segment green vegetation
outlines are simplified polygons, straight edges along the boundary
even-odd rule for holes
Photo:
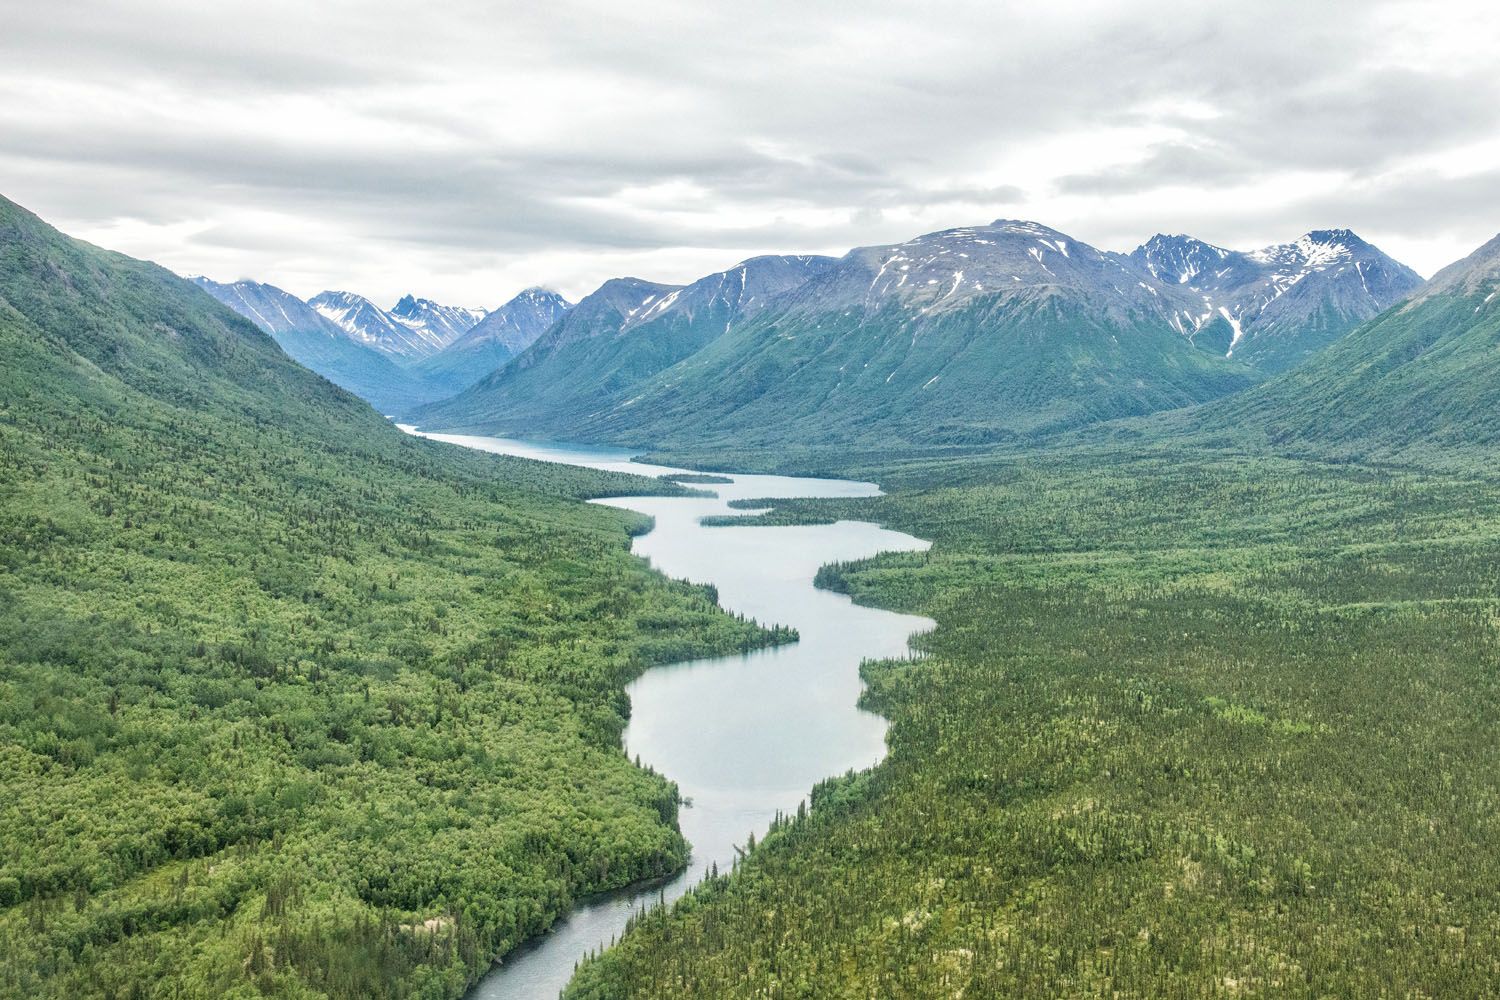
[[[803,285],[811,276],[834,264],[830,258],[803,256],[768,256],[754,258],[685,286],[662,285],[635,278],[611,279],[585,298],[516,357],[454,397],[429,406],[412,417],[423,426],[484,431],[584,441],[582,427],[602,411],[631,406],[638,391],[667,369],[690,357],[779,294]]]
[[[745,321],[650,380],[632,375],[630,403],[609,407],[577,404],[552,411],[539,388],[537,410],[497,412],[494,398],[526,378],[527,354],[469,392],[422,411],[423,426],[483,431],[538,424],[565,438],[706,453],[711,468],[723,467],[725,451],[765,448],[776,466],[784,466],[787,447],[836,452],[842,463],[851,449],[882,456],[916,447],[996,446],[1029,443],[1063,429],[1210,400],[1250,385],[1257,376],[1246,366],[1195,349],[1172,329],[1144,320],[1126,323],[1101,314],[1085,302],[1061,296],[1019,303],[989,295],[967,307],[916,320],[898,305],[871,315],[843,311],[812,316],[771,314]],[[551,377],[571,379],[582,364],[570,362]],[[593,359],[600,373],[610,372],[607,359]]]
[[[892,719],[889,759],[877,769],[820,786],[810,812],[778,825],[729,876],[714,879],[674,908],[653,912],[574,980],[569,997],[1284,996],[1490,996],[1500,952],[1496,926],[1496,805],[1500,800],[1500,594],[1500,482],[1483,474],[1426,473],[1255,457],[1166,453],[906,464],[850,472],[880,478],[892,495],[865,500],[789,502],[773,519],[861,517],[935,540],[933,550],[826,568],[821,582],[866,601],[934,616],[922,661],[870,664],[868,704]]]
[[[734,871],[640,922],[570,987],[573,998],[971,996],[1473,996],[1493,993],[1500,962],[1494,844],[1500,792],[1500,481],[1489,475],[1496,296],[1469,286],[1379,318],[1303,368],[1217,406],[1096,431],[1090,452],[959,458],[960,451],[1229,391],[1245,373],[1140,341],[1126,355],[1096,319],[1050,300],[1012,327],[978,313],[925,328],[955,361],[939,378],[906,362],[909,329],[862,328],[858,357],[840,320],[790,336],[770,319],[712,342],[752,404],[705,385],[642,405],[642,428],[667,444],[766,446],[793,430],[805,451],[729,457],[880,479],[887,497],[784,503],[763,521],[859,516],[934,540],[934,549],[825,568],[822,585],[937,619],[922,660],[868,664],[868,704],[892,719],[888,762],[817,788],[811,809],[779,823]],[[716,610],[711,590],[657,578],[625,546],[644,519],[576,502],[615,491],[683,491],[681,485],[470,454],[400,435],[365,405],[288,361],[267,336],[165,271],[69,241],[0,199],[0,996],[455,997],[492,958],[549,926],[576,896],[680,868],[676,789],[620,753],[625,684],[649,664],[790,639]],[[675,436],[706,412],[723,432],[716,442]]]
[[[502,952],[547,927],[578,895],[679,868],[685,857],[673,785],[630,764],[620,749],[625,684],[647,665],[787,639],[719,612],[709,590],[663,580],[627,551],[628,536],[644,519],[576,501],[611,492],[681,489],[656,481],[498,458],[403,436],[361,402],[289,361],[267,336],[167,271],[69,240],[0,199],[0,997],[452,997]]]

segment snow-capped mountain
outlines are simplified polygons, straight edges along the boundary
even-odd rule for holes
[[[1423,282],[1417,274],[1346,229],[1311,231],[1294,241],[1248,252],[1230,251],[1187,236],[1158,235],[1134,251],[1128,258],[1137,268],[1180,294],[1173,321],[1175,327],[1201,345],[1273,371],[1288,368],[1363,322],[1412,294]]]
[[[627,317],[621,332],[671,316],[687,321],[696,321],[712,315],[725,326],[745,319],[765,308],[779,296],[799,287],[834,264],[835,258],[812,255],[768,255],[745,260],[727,270],[710,275],[644,303],[643,308]]]
[[[350,337],[347,332],[297,297],[275,286],[246,280],[225,284],[195,276],[192,281],[211,295],[270,334],[288,356],[375,405],[384,413],[400,412],[440,397],[441,391],[399,367],[392,358]]]
[[[976,300],[1042,299],[1059,295],[1088,299],[1091,307],[1116,319],[1165,318],[1172,312],[1153,282],[1144,281],[1129,263],[1034,221],[998,220],[986,226],[964,227],[923,235],[900,244],[858,248],[788,296],[787,308],[792,314],[848,309],[872,315],[893,309],[916,315],[939,314],[967,307]]]
[[[308,304],[358,342],[406,363],[410,363],[435,354],[483,319],[486,311],[445,306],[409,295],[403,297],[391,311],[384,311],[363,296],[343,291],[326,291],[308,300]]]
[[[473,349],[481,344],[496,343],[513,355],[520,353],[571,308],[572,304],[560,295],[548,289],[535,287],[522,291],[504,305],[483,317],[446,347],[444,352]]]
[[[1414,297],[1361,326],[1300,366],[1196,416],[1198,427],[1213,434],[1229,433],[1286,448],[1398,461],[1414,458],[1425,464],[1456,459],[1466,471],[1483,466],[1475,451],[1500,445],[1500,349],[1500,236],[1438,273]]]
[[[452,393],[457,393],[492,372],[524,350],[568,312],[572,305],[557,293],[541,288],[531,288],[522,292],[494,311],[440,351],[418,363],[414,368],[426,377],[443,385]]]
[[[873,448],[898,439],[936,445],[1003,440],[1206,400],[1249,385],[1256,376],[1247,367],[1196,348],[1170,322],[1184,299],[1127,261],[1034,222],[1005,221],[932,233],[898,244],[857,249],[839,259],[757,259],[678,289],[633,280],[607,282],[521,356],[463,394],[422,411],[431,426],[510,431],[539,429],[548,435],[633,443],[682,440],[691,433],[699,443],[812,444],[856,441]],[[775,295],[750,294],[757,280],[786,271]]]
[[[409,294],[399,300],[389,314],[394,319],[411,329],[422,332],[441,349],[465,334],[486,317],[487,310],[442,305],[429,299],[415,297]]]

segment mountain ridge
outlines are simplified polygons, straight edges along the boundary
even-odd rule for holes
[[[302,300],[275,286],[246,279],[226,285],[198,275],[189,280],[269,334],[291,358],[369,402],[383,413],[399,413],[439,398],[442,391],[394,362],[388,355],[358,342]]]
[[[1182,331],[1207,348],[1238,356],[1272,374],[1292,367],[1360,324],[1414,293],[1424,283],[1419,275],[1347,229],[1312,230],[1293,241],[1249,251],[1228,250],[1190,236],[1158,234],[1125,256],[1142,270],[1183,294]]]
[[[636,278],[610,279],[576,305],[520,355],[461,394],[420,411],[417,418],[426,422],[473,409],[488,410],[490,420],[528,431],[549,431],[613,404],[622,404],[640,384],[726,333],[735,321],[767,309],[783,292],[800,285],[829,264],[831,259],[807,255],[762,255],[684,285],[663,284]]]
[[[346,291],[326,290],[307,300],[307,304],[356,342],[382,352],[403,364],[411,364],[437,353],[477,324],[486,315],[486,311],[444,305],[408,294],[402,297],[391,311],[382,310],[365,296]]]
[[[527,348],[570,310],[573,304],[557,293],[540,287],[532,287],[522,291],[437,352],[412,365],[410,371],[441,386],[443,398],[454,395],[481,380]]]
[[[502,396],[525,368],[545,364],[548,346],[567,334],[556,327],[503,370],[463,395],[420,411],[424,425],[525,432],[635,444],[681,443],[684,428],[722,440],[787,433],[826,444],[889,433],[905,443],[965,440],[1006,440],[1069,424],[1199,402],[1255,381],[1250,368],[1195,348],[1170,322],[1183,308],[1180,299],[1126,261],[1036,222],[998,219],[987,226],[959,227],[884,246],[856,248],[739,318],[691,352],[586,404],[553,410],[540,392],[523,414]],[[659,296],[682,296],[682,288],[662,285]],[[638,312],[654,305],[639,295]]]

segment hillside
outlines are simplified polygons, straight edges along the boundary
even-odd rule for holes
[[[662,483],[469,453],[404,436],[354,396],[292,362],[270,337],[199,289],[159,268],[71,240],[0,198],[0,996],[456,997],[490,959],[547,928],[577,895],[676,869],[686,858],[670,784],[630,764],[619,748],[627,682],[650,663],[765,644],[773,635],[720,613],[705,590],[663,580],[627,552],[633,517],[576,502],[615,489],[667,489]]]
[[[625,279],[610,281],[585,299],[520,356],[461,395],[423,410],[415,417],[425,425],[477,427],[505,432],[565,436],[580,434],[597,413],[625,405],[654,376],[723,336],[731,327],[772,307],[777,297],[799,287],[833,264],[829,258],[798,256],[757,257],[682,287]]]
[[[402,369],[385,354],[351,340],[346,333],[301,300],[277,287],[247,280],[225,285],[202,277],[192,279],[198,286],[269,334],[292,359],[367,401],[384,414],[400,414],[447,394],[429,381]]]

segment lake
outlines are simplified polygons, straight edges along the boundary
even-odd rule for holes
[[[799,630],[800,641],[779,647],[652,668],[628,687],[632,714],[624,736],[627,752],[677,783],[687,803],[680,813],[681,830],[693,848],[688,870],[669,880],[583,901],[543,937],[506,957],[472,990],[471,997],[487,1000],[551,999],[566,985],[578,960],[610,943],[639,908],[678,898],[712,865],[726,871],[752,832],[761,837],[777,813],[793,813],[817,782],[877,763],[884,755],[885,720],[859,708],[861,661],[908,656],[910,637],[934,624],[925,618],[857,606],[846,597],[813,587],[814,575],[826,563],[864,558],[881,552],[926,550],[928,542],[866,522],[842,521],[828,525],[704,527],[704,516],[746,513],[728,506],[733,499],[861,497],[880,493],[874,484],[839,480],[725,473],[728,484],[689,484],[716,495],[701,497],[626,497],[595,501],[653,516],[655,528],[634,540],[632,549],[668,576],[714,585],[725,610]],[[627,451],[466,435],[422,434],[431,438],[491,452],[651,476],[693,471],[632,462]]]

